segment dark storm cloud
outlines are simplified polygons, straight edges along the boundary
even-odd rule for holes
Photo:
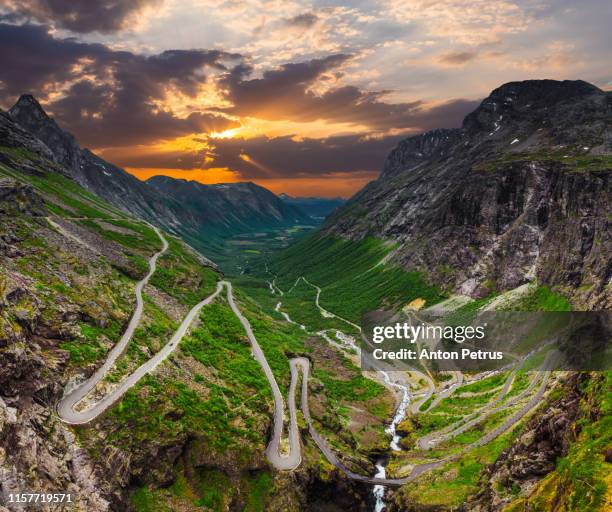
[[[325,139],[314,139],[310,138],[295,140],[290,137],[279,137],[273,138],[261,137],[250,139],[223,139],[215,141],[214,161],[210,166],[219,167],[228,167],[239,172],[244,179],[293,177],[300,176],[316,177],[335,172],[377,171],[381,168],[385,157],[403,136],[392,136],[380,138],[368,138],[355,135],[329,137]],[[248,155],[246,160],[239,155]]]
[[[383,100],[386,92],[368,92],[354,86],[333,87],[320,95],[312,91],[312,86],[331,72],[336,72],[338,67],[347,62],[352,56],[344,54],[336,54],[323,59],[314,59],[306,62],[286,64],[277,69],[265,72],[261,78],[249,78],[252,70],[243,64],[228,72],[221,80],[222,84],[227,91],[227,97],[234,105],[226,111],[233,114],[257,117],[270,120],[289,120],[305,122],[321,120],[359,124],[375,130],[404,129],[408,128],[423,129],[431,127],[421,101],[398,103],[389,103]],[[461,119],[474,103],[458,101],[451,110],[454,115],[458,109]],[[458,124],[454,117],[443,124]]]
[[[225,69],[222,59],[234,59],[238,56],[215,50],[172,50],[151,56],[143,56],[124,51],[114,51],[103,45],[82,43],[72,39],[54,39],[44,26],[0,24],[0,45],[3,50],[3,64],[0,68],[0,93],[5,103],[24,92],[31,92],[40,97],[42,91],[50,92],[68,82],[72,83],[63,98],[45,105],[67,129],[75,133],[81,143],[95,147],[146,143],[160,138],[171,138],[195,132],[228,129],[236,124],[216,114],[194,112],[184,119],[175,117],[172,113],[158,106],[169,86],[189,96],[195,95],[199,84],[206,79],[202,71],[207,68]]]
[[[96,31],[106,33],[113,32],[125,27],[131,15],[141,11],[145,6],[159,4],[162,0],[1,0],[0,6],[17,15],[68,30],[79,33],[84,33]]]
[[[335,136],[322,139],[309,138],[299,139],[290,136],[270,138],[265,136],[248,139],[193,139],[213,146],[212,153],[207,151],[145,152],[131,154],[105,153],[106,157],[127,167],[144,168],[191,169],[203,167],[205,156],[214,158],[206,167],[227,167],[239,172],[244,179],[271,178],[288,178],[297,176],[322,177],[333,172],[379,171],[391,148],[408,135],[400,134],[381,137],[369,137],[362,135]],[[478,105],[479,101],[455,100],[415,114],[414,123],[425,129],[460,126],[464,116]]]
[[[96,62],[107,59],[110,53],[108,49],[102,45],[96,44],[84,44],[71,39],[63,39],[57,40],[50,36],[46,27],[35,25],[16,25],[1,23],[0,28],[0,48],[2,48],[2,64],[0,68],[0,93],[4,99],[8,97],[31,91],[35,92],[42,91],[48,83],[63,83],[72,76],[72,67],[80,59],[88,57]]]

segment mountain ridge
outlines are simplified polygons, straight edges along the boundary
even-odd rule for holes
[[[369,234],[400,245],[388,260],[405,268],[425,271],[431,280],[449,287],[453,292],[479,297],[537,280],[563,290],[578,306],[589,308],[612,306],[612,298],[606,289],[612,273],[605,254],[611,247],[609,220],[612,177],[612,94],[582,81],[534,81],[506,83],[493,91],[475,111],[466,116],[462,128],[435,130],[403,140],[389,155],[378,179],[370,183],[327,219],[321,234],[359,241]]]
[[[333,198],[321,197],[294,197],[284,193],[279,194],[279,198],[286,203],[299,207],[309,215],[315,218],[322,219],[326,218],[329,214],[346,202],[346,200],[340,197]]]
[[[19,133],[20,146],[42,155],[55,164],[54,170],[69,177],[89,191],[125,212],[144,219],[170,232],[185,237],[189,243],[208,256],[214,257],[226,237],[256,229],[293,225],[297,223],[308,223],[312,220],[298,208],[285,204],[269,190],[255,184],[231,183],[208,186],[200,184],[188,186],[206,192],[209,202],[214,203],[216,208],[208,208],[205,203],[190,200],[191,209],[187,208],[182,198],[174,197],[169,191],[185,190],[185,184],[190,182],[167,177],[154,177],[144,182],[119,167],[106,161],[88,149],[81,148],[73,135],[62,129],[52,117],[48,116],[34,96],[25,93],[3,116],[3,139],[10,140],[10,133]],[[240,196],[240,201],[232,201],[232,196]]]

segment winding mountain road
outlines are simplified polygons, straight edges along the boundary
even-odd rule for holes
[[[266,450],[266,455],[274,467],[281,470],[289,470],[297,468],[302,461],[300,440],[295,403],[291,391],[295,389],[295,382],[292,378],[290,390],[289,402],[290,420],[288,432],[289,454],[281,454],[281,443],[284,426],[284,403],[282,395],[273,373],[263,352],[253,333],[250,323],[242,314],[236,305],[233,296],[233,291],[231,283],[227,281],[222,281],[227,288],[227,296],[230,307],[243,326],[252,347],[253,355],[262,368],[272,390],[274,401],[274,412],[272,436]]]
[[[128,326],[118,343],[112,349],[103,365],[89,378],[64,396],[57,405],[57,412],[62,420],[71,424],[86,424],[100,414],[125,393],[129,387],[122,391],[123,383],[119,386],[109,395],[86,411],[76,411],[75,407],[104,377],[113,366],[115,362],[125,349],[141,320],[144,308],[144,303],[142,295],[142,291],[155,271],[158,258],[167,251],[169,244],[158,228],[152,227],[162,242],[162,249],[153,255],[149,261],[149,270],[145,277],[137,283],[135,290],[136,300],[136,307]],[[131,379],[134,374],[132,374],[125,382]],[[135,373],[141,371],[140,367]]]
[[[402,485],[416,478],[421,474],[457,458],[467,450],[490,441],[510,428],[538,403],[543,395],[550,372],[544,370],[550,358],[550,353],[538,372],[538,378],[534,378],[532,385],[541,380],[540,387],[533,397],[517,412],[501,425],[459,452],[446,458],[414,466],[409,475],[402,478],[377,478],[358,474],[350,470],[339,458],[327,442],[317,431],[311,418],[308,403],[308,385],[310,362],[305,356],[290,359],[291,380],[288,397],[289,422],[287,436],[288,450],[282,450],[285,412],[285,403],[276,379],[247,319],[237,306],[234,300],[232,284],[228,281],[220,281],[212,294],[191,309],[166,345],[149,360],[124,379],[108,394],[92,406],[83,410],[75,409],[79,402],[100,383],[126,348],[141,320],[144,307],[142,291],[155,271],[158,258],[168,250],[168,243],[160,231],[154,228],[162,243],[162,248],[149,259],[149,272],[136,286],[136,308],[126,330],[101,367],[89,378],[74,389],[67,392],[57,405],[57,413],[64,422],[76,425],[89,423],[106,411],[145,375],[152,372],[174,351],[202,308],[212,302],[226,287],[228,304],[242,325],[252,348],[253,356],[261,367],[272,390],[274,405],[272,434],[266,450],[266,457],[277,470],[293,470],[302,463],[302,451],[295,396],[300,372],[302,376],[300,400],[302,414],[308,426],[309,434],[330,464],[341,470],[349,479],[375,485]],[[539,379],[543,372],[545,377]]]
[[[394,486],[403,485],[415,479],[422,474],[459,458],[469,450],[487,443],[496,438],[511,428],[531,410],[538,405],[545,391],[550,375],[549,367],[553,354],[549,353],[527,388],[513,399],[500,405],[509,390],[517,371],[518,367],[510,374],[504,385],[498,398],[472,415],[441,430],[419,439],[416,446],[425,450],[444,440],[451,439],[479,423],[494,413],[514,406],[528,395],[540,381],[539,389],[523,406],[503,423],[474,442],[464,447],[457,452],[442,459],[413,466],[409,475],[401,478],[383,478],[360,475],[349,469],[339,458],[327,442],[317,431],[311,418],[308,403],[308,383],[310,362],[307,358],[301,357],[290,359],[291,379],[289,394],[289,408],[292,421],[290,428],[290,438],[295,439],[291,432],[294,427],[293,419],[296,414],[294,396],[300,371],[302,375],[301,398],[301,409],[311,437],[330,464],[343,471],[348,478],[373,485]],[[290,289],[295,287],[300,279],[317,290],[315,303],[324,316],[339,318],[361,330],[359,326],[324,309],[319,303],[321,288],[311,283],[301,275]],[[453,374],[455,382],[440,393],[435,402],[449,396],[463,384],[463,374],[459,371]],[[417,402],[417,410],[433,393],[433,382],[423,373],[430,385],[428,391],[423,398]],[[297,446],[297,439],[291,443],[291,447]]]
[[[190,310],[167,344],[150,359],[125,378],[108,394],[89,408],[77,411],[76,406],[101,382],[125,350],[142,318],[144,307],[142,291],[155,271],[158,258],[168,250],[168,242],[157,227],[153,227],[162,242],[162,248],[149,259],[149,270],[145,277],[137,283],[135,290],[136,300],[136,307],[127,328],[117,344],[112,349],[103,365],[89,378],[74,389],[66,393],[57,405],[57,413],[64,422],[76,425],[86,424],[97,418],[115,403],[145,375],[154,371],[176,348],[202,307],[212,302],[226,286],[228,303],[244,328],[252,348],[253,355],[262,368],[272,390],[274,399],[274,414],[273,433],[266,451],[269,460],[278,470],[290,470],[296,468],[301,462],[302,458],[294,395],[295,384],[293,382],[289,400],[290,418],[289,431],[289,454],[281,454],[281,441],[283,432],[284,404],[281,392],[265,356],[253,333],[252,328],[234,302],[232,284],[228,281],[218,281],[215,292],[200,302]]]

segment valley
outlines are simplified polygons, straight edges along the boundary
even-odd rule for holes
[[[184,511],[345,510],[385,512],[440,510],[604,510],[609,502],[610,372],[562,371],[553,366],[559,354],[543,339],[563,332],[533,329],[523,342],[533,350],[497,371],[446,370],[422,364],[403,371],[361,367],[368,340],[363,316],[378,310],[412,320],[435,313],[440,323],[468,321],[485,311],[606,311],[609,305],[610,95],[583,82],[507,84],[491,94],[457,131],[435,131],[405,139],[390,156],[380,177],[342,206],[322,205],[332,213],[323,221],[251,183],[211,185],[159,177],[140,182],[81,148],[28,96],[0,118],[0,479],[2,496],[27,489],[66,490],[74,497],[74,511]],[[587,119],[567,104],[568,99],[592,112]],[[568,158],[552,150],[561,144]]]

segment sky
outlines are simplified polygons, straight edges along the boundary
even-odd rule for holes
[[[509,81],[541,78],[586,80],[604,89],[612,88],[611,44],[612,4],[610,0],[395,0],[340,2],[330,1],[226,0],[0,0],[0,105],[6,109],[23,93],[33,94],[62,127],[72,132],[80,143],[142,179],[161,174],[207,183],[253,181],[281,194],[348,197],[378,175],[389,151],[403,138],[434,128],[460,126],[464,116],[495,88]]]

